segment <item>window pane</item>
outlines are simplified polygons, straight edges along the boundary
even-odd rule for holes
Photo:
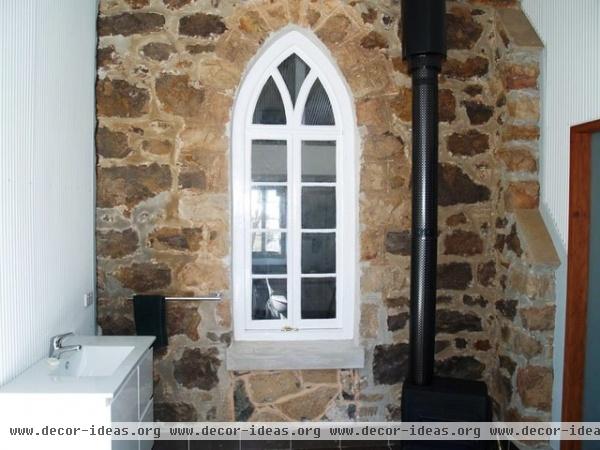
[[[302,274],[313,274],[336,273],[336,237],[335,233],[302,233],[301,266]]]
[[[285,274],[287,270],[286,233],[280,232],[256,232],[252,234],[252,274]]]
[[[253,229],[279,229],[286,228],[287,187],[275,186],[254,186],[251,191],[251,223]]]
[[[253,279],[252,286],[252,320],[262,320],[285,319],[287,316],[287,279]]]
[[[302,208],[301,212],[302,218],[302,228],[307,229],[331,229],[336,228],[336,194],[335,187],[302,187]]]
[[[333,113],[331,104],[327,94],[320,81],[317,78],[310,91],[307,99],[303,116],[303,124],[308,125],[335,125]]]
[[[286,124],[285,108],[284,107],[280,92],[271,76],[269,77],[262,90],[257,102],[253,117],[253,124],[268,124],[277,125]]]
[[[278,68],[282,76],[289,91],[292,102],[294,105],[299,91],[302,85],[302,84],[310,70],[307,64],[299,57],[295,54],[292,54],[280,64]]]
[[[302,182],[336,182],[336,141],[302,141],[302,147],[301,163],[302,169]]]
[[[336,278],[303,278],[301,284],[301,319],[331,319],[336,317]]]
[[[285,182],[287,179],[287,146],[286,141],[254,140],[252,143],[251,165],[252,181],[259,182]]]

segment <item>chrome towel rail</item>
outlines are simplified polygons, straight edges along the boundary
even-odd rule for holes
[[[178,297],[166,296],[164,300],[171,301],[222,301],[222,293],[212,293],[205,296],[184,296]],[[134,299],[129,299],[132,300]]]

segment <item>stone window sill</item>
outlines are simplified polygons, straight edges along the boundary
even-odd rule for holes
[[[234,341],[228,349],[226,356],[226,364],[227,370],[237,371],[248,370],[280,370],[364,368],[364,348],[351,340],[342,341],[299,341],[295,342],[285,341],[274,342],[270,341]]]

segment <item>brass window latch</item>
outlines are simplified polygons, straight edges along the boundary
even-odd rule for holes
[[[282,327],[281,331],[287,332],[292,331],[300,331],[298,330],[300,329],[289,326],[286,326]]]

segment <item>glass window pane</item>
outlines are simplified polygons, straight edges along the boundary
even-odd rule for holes
[[[335,187],[302,187],[302,207],[301,211],[302,221],[302,228],[307,229],[331,229],[336,228],[336,194]]]
[[[302,173],[302,182],[336,182],[336,141],[302,141],[302,147],[301,163]]]
[[[286,141],[270,140],[253,140],[252,144],[251,167],[252,181],[259,182],[283,182],[287,181],[287,146]]]
[[[335,233],[303,233],[301,244],[301,269],[303,274],[313,274],[336,273],[336,237]]]
[[[254,186],[251,190],[251,225],[253,229],[281,229],[286,228],[286,219],[287,213],[286,209],[287,203],[287,188],[279,186]]]
[[[335,125],[334,117],[330,101],[326,92],[320,81],[317,78],[310,91],[306,103],[303,116],[303,124],[308,125]]]
[[[336,278],[303,278],[301,284],[301,319],[332,319],[336,317]]]
[[[287,270],[286,233],[280,232],[256,232],[252,234],[252,274],[286,274]]]
[[[253,279],[252,286],[252,320],[263,320],[286,319],[287,315],[287,279]]]
[[[257,102],[253,117],[253,124],[266,124],[277,125],[286,124],[285,110],[280,92],[272,77],[269,77],[262,90]]]
[[[299,91],[310,69],[306,63],[299,57],[295,54],[292,54],[280,64],[278,68],[282,76],[289,91],[292,102],[294,105]]]

